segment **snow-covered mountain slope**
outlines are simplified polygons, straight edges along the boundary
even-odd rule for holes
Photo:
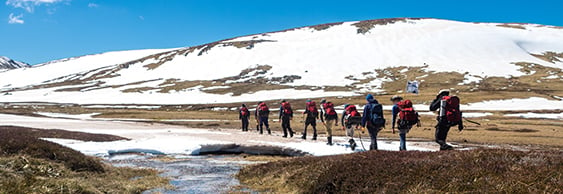
[[[12,60],[12,59],[2,56],[0,56],[0,71],[3,71],[7,69],[15,69],[20,68],[29,67],[29,65],[25,63],[17,61]]]
[[[549,68],[549,78],[561,81],[563,64],[563,31],[561,27],[525,24],[470,23],[433,19],[405,19],[401,18],[327,24],[239,37],[198,46],[159,51],[155,50],[114,52],[53,62],[24,70],[0,73],[0,88],[14,94],[0,99],[0,101],[39,101],[114,104],[126,103],[165,104],[185,103],[190,104],[247,101],[287,98],[301,98],[327,96],[355,95],[359,92],[387,90],[382,85],[397,80],[389,69],[401,67],[396,73],[405,74],[409,71],[431,72],[457,72],[462,86],[489,77],[514,77],[530,75],[535,72],[534,66]]]

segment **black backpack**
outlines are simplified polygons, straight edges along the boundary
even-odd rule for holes
[[[381,104],[370,104],[370,111],[369,120],[372,124],[373,125],[380,127],[385,125],[385,121],[386,122],[383,116],[383,108]]]

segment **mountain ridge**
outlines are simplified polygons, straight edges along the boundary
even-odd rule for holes
[[[14,60],[4,56],[0,56],[0,70],[23,68],[26,67],[30,67],[30,65],[26,63]]]
[[[266,100],[270,98],[301,98],[331,96],[353,96],[365,92],[399,92],[388,87],[393,82],[408,78],[424,81],[424,76],[450,76],[440,84],[444,87],[477,87],[481,81],[495,77],[504,78],[530,76],[538,72],[546,73],[545,78],[560,81],[563,56],[563,30],[554,26],[529,24],[472,23],[423,18],[393,18],[386,19],[330,23],[236,37],[195,46],[171,49],[120,51],[59,60],[27,69],[37,76],[15,83],[5,84],[25,73],[17,71],[3,74],[0,78],[2,90],[34,96],[41,95],[40,99],[50,101],[56,96],[89,94],[140,99],[135,103],[152,103],[149,96],[177,103],[212,103],[228,97],[232,101],[246,101],[252,97]],[[103,100],[83,99],[93,103],[123,103],[108,99]],[[49,72],[48,77],[37,72]],[[182,99],[183,94],[191,97]]]

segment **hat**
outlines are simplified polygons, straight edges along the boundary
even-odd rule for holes
[[[444,93],[448,93],[449,95],[450,91],[449,89],[443,89],[439,91],[437,95],[440,95]]]
[[[242,107],[246,107],[246,104],[242,104]]]
[[[345,104],[344,107],[345,109],[351,105],[349,104]]]
[[[400,96],[398,95],[396,95],[392,97],[391,98],[390,100],[392,101],[399,100],[399,101],[404,99]]]
[[[322,100],[319,102],[324,103],[326,102],[326,99],[322,98],[324,99],[320,99]]]
[[[281,100],[280,103],[285,103],[287,101],[285,100]]]
[[[307,100],[305,101],[307,102],[311,102],[311,100],[309,99]]]
[[[372,94],[368,94],[366,97],[366,100],[373,100],[374,98]]]

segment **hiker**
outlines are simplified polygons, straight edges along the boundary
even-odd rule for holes
[[[370,150],[378,150],[377,142],[377,138],[378,132],[382,130],[385,126],[385,122],[382,105],[378,103],[378,101],[369,93],[366,97],[367,104],[364,107],[363,115],[362,120],[362,126],[364,129],[367,128],[371,139]]]
[[[311,125],[313,129],[313,136],[312,140],[317,140],[317,130],[316,126],[317,120],[319,117],[319,112],[316,105],[315,101],[307,100],[306,102],[306,106],[305,111],[302,115],[306,116],[305,121],[305,125],[302,137],[302,139],[306,139],[307,131],[308,126]]]
[[[464,128],[462,120],[462,113],[460,109],[460,101],[459,97],[455,96],[450,96],[450,90],[444,89],[439,91],[439,92],[429,107],[430,111],[439,111],[437,122],[435,135],[436,141],[440,146],[440,150],[451,150],[454,148],[446,143],[446,139],[449,131],[451,127],[457,125],[459,130],[462,131]]]
[[[397,124],[399,132],[400,141],[400,145],[399,150],[402,151],[406,151],[406,135],[415,124],[418,127],[420,127],[420,122],[418,113],[414,110],[413,106],[412,101],[408,100],[403,100],[403,98],[399,96],[393,96],[391,99],[394,105],[392,109],[392,114],[393,120],[392,127],[393,135],[395,132],[395,124]],[[399,118],[397,122],[397,114]]]
[[[332,127],[334,122],[334,126],[338,126],[338,115],[336,111],[332,102],[328,102],[324,99],[322,99],[321,102],[321,108],[322,106],[321,113],[321,121],[324,125],[326,129],[327,135],[327,145],[333,145],[332,140]]]
[[[258,113],[258,111],[260,104],[264,103],[260,101],[260,103],[259,101],[254,112],[255,119],[256,123],[256,131],[259,132],[260,128],[260,119]]]
[[[242,131],[248,131],[249,122],[250,116],[250,112],[247,107],[246,104],[242,104],[241,108],[239,110],[239,120],[243,121],[242,122]]]
[[[265,124],[268,134],[271,134],[271,130],[270,130],[268,121],[269,119],[269,115],[270,111],[268,107],[265,102],[260,102],[255,112],[255,116],[256,116],[260,135],[261,134],[263,134],[263,128]]]
[[[346,104],[344,108],[345,109],[342,114],[341,121],[342,124],[346,131],[346,134],[349,138],[350,148],[354,151],[357,145],[355,142],[354,137],[354,130],[358,128],[361,124],[362,118],[361,114],[358,111],[355,105]]]
[[[290,123],[293,118],[293,111],[289,102],[282,100],[279,112],[279,119],[280,119],[284,135],[283,134],[283,138],[287,138],[288,134],[288,130],[289,132],[289,136],[292,137],[293,137],[294,132],[292,131]]]

